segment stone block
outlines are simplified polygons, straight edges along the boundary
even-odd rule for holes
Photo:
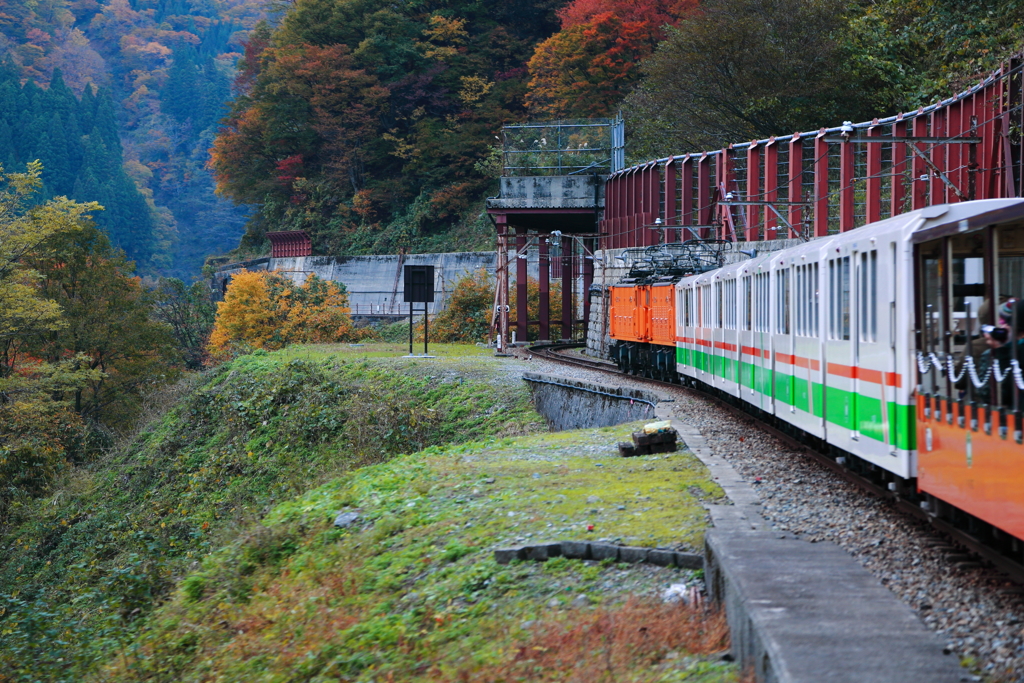
[[[347,528],[351,526],[361,519],[361,516],[358,512],[340,512],[336,517],[334,521],[334,526],[340,528]]]
[[[624,442],[619,442],[618,447],[619,453],[621,457],[634,457],[636,454],[636,447],[632,443]]]
[[[526,547],[526,557],[531,560],[538,561],[545,561],[552,558],[560,556],[562,552],[560,543],[552,543],[550,544],[543,544]]]
[[[702,555],[679,552],[675,552],[675,564],[679,567],[689,569],[704,569],[704,559]]]
[[[649,550],[647,548],[631,547],[620,547],[619,552],[619,562],[636,563],[646,562]]]
[[[649,446],[652,442],[651,435],[646,434],[642,431],[632,432],[632,439],[635,445],[640,446]]]
[[[570,559],[590,559],[590,544],[585,542],[571,541],[563,541],[561,544],[561,555]]]
[[[601,560],[609,559],[617,562],[619,558],[619,547],[614,545],[598,543],[591,543],[590,546],[591,559],[600,561]]]
[[[671,566],[675,564],[675,552],[670,550],[652,549],[648,551],[646,562],[659,566]]]
[[[512,548],[510,549],[498,549],[494,551],[494,555],[495,561],[499,564],[507,564],[514,560],[520,560],[525,559],[525,554],[521,548]]]

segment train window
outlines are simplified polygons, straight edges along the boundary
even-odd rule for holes
[[[862,342],[875,342],[877,338],[877,250],[861,253],[859,279],[860,283],[859,292],[860,315],[859,324],[859,337]]]
[[[723,289],[724,283],[720,282],[716,282],[715,284],[717,315],[717,328],[723,328],[723,314],[724,310],[723,301]]]
[[[777,316],[776,325],[776,334],[790,334],[790,303],[789,296],[790,272],[788,268],[776,271],[776,312]]]
[[[803,319],[805,311],[805,307],[798,297],[793,303],[794,325],[794,334],[800,335],[803,334]],[[804,267],[798,266],[793,269],[794,273],[794,291],[798,293],[802,291],[802,285],[804,277]]]
[[[998,229],[997,240],[997,275],[996,280],[998,301],[1003,302],[1011,298],[1020,299],[1024,296],[1024,226],[1003,226]],[[988,324],[998,324],[993,310],[984,322]]]
[[[726,294],[727,310],[726,312],[727,318],[726,322],[729,329],[736,329],[737,325],[737,311],[738,303],[736,299],[737,284],[735,278],[726,282]]]
[[[746,330],[752,330],[752,287],[751,276],[745,276],[743,280],[744,322],[743,327]]]
[[[850,328],[850,256],[830,260],[829,265],[830,297],[830,308],[829,335],[831,339],[842,340],[849,340]]]
[[[811,308],[811,323],[810,336],[819,336],[819,267],[817,263],[814,263],[811,269],[811,276],[809,285],[808,298]]]
[[[759,273],[754,276],[755,302],[755,309],[754,322],[756,330],[762,332],[770,332],[769,325],[770,318],[769,295],[769,273]]]
[[[686,327],[690,326],[690,290],[687,289],[682,291],[682,326]]]
[[[986,283],[985,267],[986,239],[983,230],[956,236],[950,239],[951,254],[950,269],[952,292],[951,330],[953,334],[951,350],[955,353],[962,353],[966,347],[971,354],[979,357],[986,347],[980,329],[980,318],[991,318],[991,306],[987,303],[989,294]]]

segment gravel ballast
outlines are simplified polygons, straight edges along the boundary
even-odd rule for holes
[[[1021,589],[994,569],[979,566],[960,549],[927,524],[896,509],[892,504],[874,497],[758,428],[752,421],[738,417],[693,391],[659,385],[657,391],[675,399],[674,417],[699,429],[714,454],[724,458],[755,486],[761,499],[763,516],[775,529],[812,542],[832,541],[850,553],[896,595],[918,613],[927,626],[941,635],[955,654],[984,681],[1024,681],[1024,610]],[[509,364],[519,368],[528,364],[530,371],[550,373],[615,386],[648,388],[652,387],[627,376],[616,376],[533,357],[528,362]],[[523,361],[531,355],[525,350],[517,350]]]

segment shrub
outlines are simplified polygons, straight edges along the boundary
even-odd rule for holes
[[[354,340],[359,336],[353,327],[345,288],[342,284],[323,280],[312,274],[301,287],[279,273],[246,272],[234,276],[226,291],[224,301],[218,304],[216,319],[209,343],[212,358],[223,360],[239,352],[255,349],[279,349],[291,343],[322,343]]]

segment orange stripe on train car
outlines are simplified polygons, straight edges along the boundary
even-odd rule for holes
[[[878,384],[882,384],[884,379],[885,386],[893,386],[899,388],[902,386],[902,379],[900,374],[891,372],[886,372],[855,366],[850,366],[828,362],[827,369],[828,374],[830,374],[851,379],[860,379],[867,382]]]

